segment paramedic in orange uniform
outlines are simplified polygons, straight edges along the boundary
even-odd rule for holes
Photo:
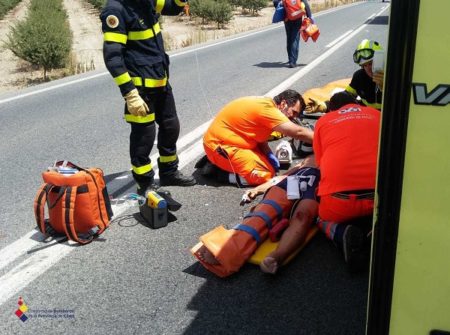
[[[321,117],[315,125],[315,133],[313,145],[317,164],[321,172],[321,179],[319,184],[318,193],[320,200],[319,215],[323,220],[339,222],[347,221],[358,217],[372,214],[373,208],[373,198],[369,199],[352,195],[363,194],[365,190],[372,193],[375,187],[380,119],[381,114],[378,110],[353,103],[344,106]],[[346,95],[344,91],[333,96]]]
[[[279,168],[279,163],[269,146],[267,140],[274,130],[287,136],[311,143],[313,136],[313,131],[289,121],[303,111],[305,104],[301,95],[293,90],[286,90],[273,98],[267,97],[243,97],[235,100],[226,105],[217,115],[203,137],[204,148],[209,161],[214,165],[230,173],[230,183],[233,177],[238,179],[237,183],[245,185],[258,185],[264,183],[274,176]]]
[[[320,198],[318,226],[335,244],[343,248],[345,261],[352,267],[353,260],[360,256],[366,232],[359,227],[348,222],[360,220],[364,217],[371,217],[373,213],[378,151],[381,112],[373,108],[357,104],[351,94],[345,91],[333,95],[330,101],[330,107],[331,111],[320,118],[315,125],[313,147],[315,153],[316,161],[321,173],[321,178],[318,189],[318,194]]]

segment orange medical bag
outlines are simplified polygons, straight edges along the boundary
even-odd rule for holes
[[[64,234],[70,239],[81,244],[87,244],[104,231],[108,227],[113,214],[102,170],[98,168],[82,168],[65,160],[57,163],[42,174],[44,182],[37,193],[34,202],[34,211],[38,228],[44,235],[53,235]],[[45,218],[45,210],[46,204],[48,209],[48,218]]]

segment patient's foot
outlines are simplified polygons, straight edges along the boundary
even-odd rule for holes
[[[273,257],[272,256],[268,256],[264,258],[260,265],[260,269],[264,272],[266,273],[275,274],[278,269],[278,264],[277,260]]]
[[[203,245],[204,246],[200,247],[196,253],[201,260],[209,264],[214,265],[220,264],[211,252]]]

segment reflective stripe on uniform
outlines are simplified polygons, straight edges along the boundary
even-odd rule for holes
[[[150,88],[159,87],[163,87],[167,85],[167,77],[160,79],[144,78],[144,87]],[[135,86],[143,86],[142,78],[140,77],[132,77],[131,79],[133,82]]]
[[[364,104],[365,105],[369,107],[375,108],[376,109],[381,110],[381,104],[379,103],[370,103],[366,100],[365,99],[361,99],[361,100]]]
[[[349,85],[345,88],[345,92],[346,91],[356,96],[357,96],[357,92],[354,88]]]
[[[132,165],[132,169],[134,173],[138,175],[142,175],[147,173],[151,171],[152,169],[152,165],[150,164],[149,164],[139,167],[135,167],[137,166]]]
[[[157,0],[156,3],[156,11],[157,13],[161,13],[165,3],[165,0]]]
[[[156,114],[152,113],[145,116],[137,116],[130,114],[125,114],[125,116],[124,117],[127,122],[138,123],[149,123],[154,121],[155,119],[155,115]]]
[[[180,7],[184,7],[186,5],[186,1],[175,0],[175,4]]]
[[[144,40],[149,39],[154,37],[154,33],[157,34],[161,31],[159,23],[156,23],[153,27],[153,29],[148,29],[141,31],[129,31],[128,34],[128,39],[131,40],[135,41],[140,40]]]
[[[119,86],[132,80],[128,72],[126,72],[114,78],[115,83]]]
[[[127,35],[120,33],[109,32],[105,32],[104,35],[104,41],[107,42],[114,42],[124,44],[128,43],[127,42]]]
[[[166,156],[160,156],[159,160],[160,160],[161,163],[167,163],[175,161],[177,159],[177,155],[175,154],[176,155]]]

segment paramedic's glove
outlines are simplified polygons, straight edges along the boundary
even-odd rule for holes
[[[311,24],[315,24],[315,21],[312,16],[310,17],[309,18],[311,22]]]
[[[148,105],[144,101],[139,94],[137,89],[134,89],[127,93],[124,97],[126,101],[127,108],[130,113],[135,116],[146,116],[149,111]]]
[[[378,71],[374,73],[373,72],[373,76],[372,80],[377,84],[381,91],[383,91],[384,72],[384,70],[380,70],[382,71]]]
[[[267,157],[270,163],[275,170],[277,172],[278,172],[280,168],[280,164],[279,160],[278,160],[273,152],[269,152],[267,155]]]
[[[313,99],[314,98],[309,98],[309,102],[308,102],[306,107],[305,108],[305,112],[306,114],[319,113],[327,113],[328,109],[328,107],[326,103],[322,101]]]

